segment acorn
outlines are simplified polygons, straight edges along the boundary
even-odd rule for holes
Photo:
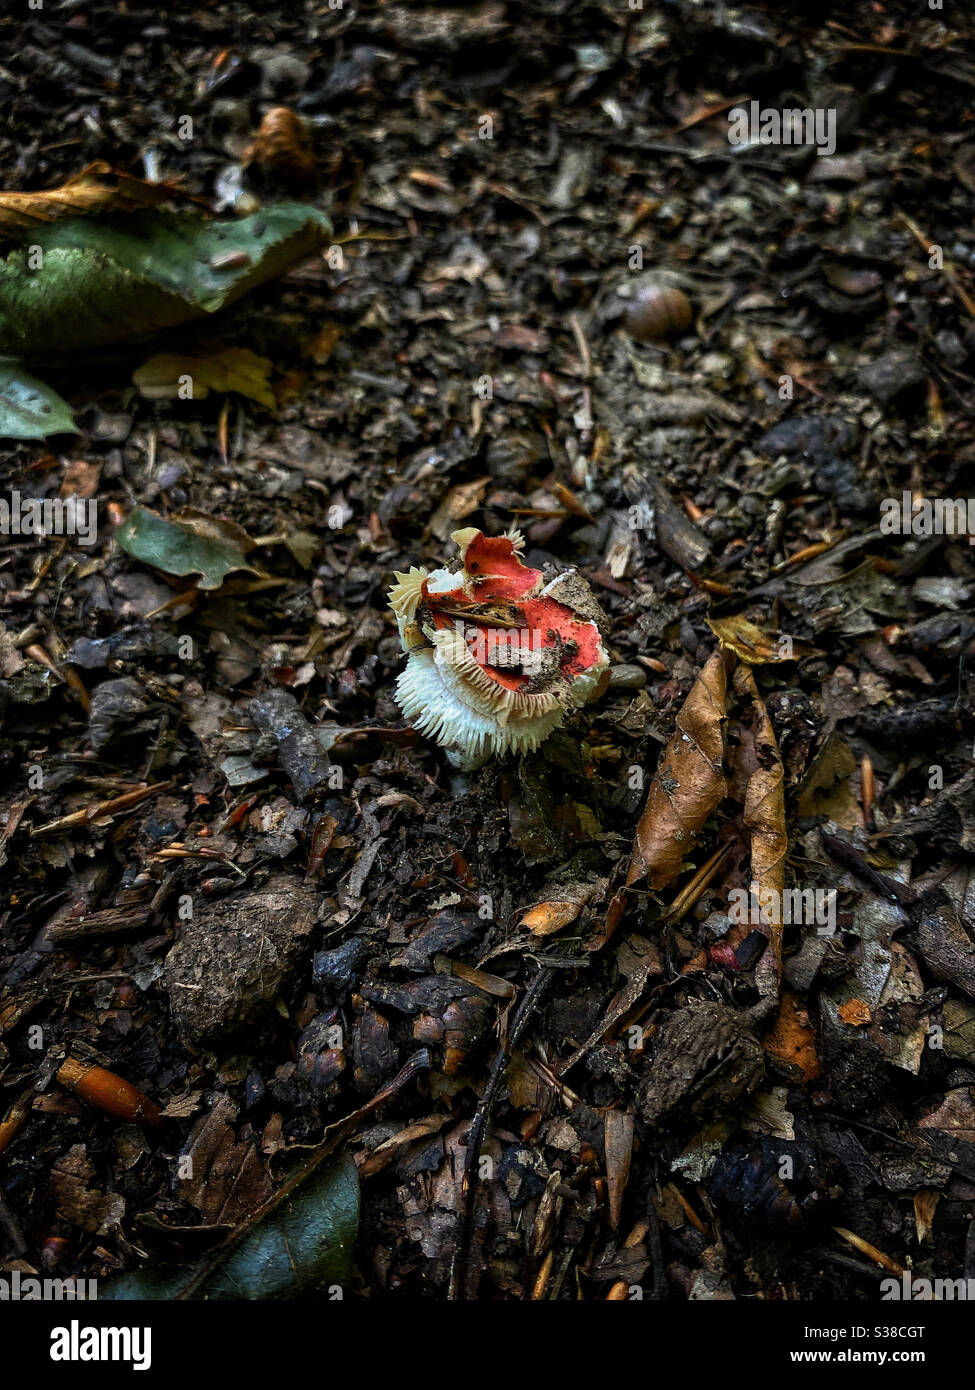
[[[623,326],[631,337],[641,343],[661,342],[680,335],[689,328],[693,320],[692,305],[681,289],[646,282],[637,288],[628,302],[622,317]]]
[[[156,1102],[122,1078],[104,1068],[69,1057],[64,1060],[56,1075],[58,1082],[98,1109],[124,1120],[149,1125],[159,1125],[163,1123],[162,1111]]]

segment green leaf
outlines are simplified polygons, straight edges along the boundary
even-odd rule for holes
[[[26,359],[71,353],[144,335],[215,313],[328,242],[332,225],[323,212],[307,204],[284,203],[239,220],[204,220],[194,214],[148,211],[131,213],[121,218],[75,218],[35,230],[30,247],[18,247],[0,262],[0,353]]]
[[[348,1151],[328,1165],[315,1163],[267,1203],[215,1253],[187,1267],[143,1269],[117,1279],[99,1290],[99,1301],[124,1301],[154,1299],[237,1300],[261,1300],[303,1297],[349,1281],[359,1214],[359,1186],[356,1165]]]
[[[232,522],[187,508],[176,517],[168,520],[149,509],[137,505],[115,531],[115,538],[123,549],[136,559],[174,576],[201,575],[198,587],[205,590],[217,589],[230,571],[245,570],[255,575],[261,572],[246,562],[245,555],[253,546],[251,538]]]
[[[12,361],[0,361],[0,437],[23,439],[40,439],[52,434],[77,432],[71,408],[54,390],[28,373],[20,364]]]

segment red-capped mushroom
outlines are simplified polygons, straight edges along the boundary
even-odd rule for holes
[[[602,615],[586,581],[573,569],[546,581],[542,572],[525,565],[520,555],[524,540],[517,533],[491,538],[475,528],[466,528],[451,535],[460,552],[458,568],[399,572],[388,596],[409,661],[397,681],[396,697],[408,721],[447,749],[452,764],[469,771],[501,752],[531,752],[561,723],[567,713],[581,706],[599,690],[609,660],[596,622]]]

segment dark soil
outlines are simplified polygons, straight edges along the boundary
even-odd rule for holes
[[[4,189],[49,188],[96,159],[183,187],[227,212],[296,195],[330,210],[340,251],[300,265],[199,332],[51,365],[84,433],[0,450],[0,496],[97,498],[99,538],[0,536],[0,1268],[100,1278],[163,1259],[191,1262],[257,1209],[281,1179],[281,1160],[372,1099],[423,1046],[429,1061],[353,1129],[363,1202],[349,1297],[873,1300],[891,1273],[975,1278],[975,617],[975,552],[964,536],[883,534],[883,499],[965,499],[974,487],[975,256],[972,53],[948,7],[649,4],[511,0],[438,10],[403,4],[153,7],[78,1],[0,18],[0,164]],[[607,692],[528,757],[463,774],[405,724],[392,695],[403,657],[385,595],[395,571],[446,561],[457,526],[524,530],[529,563],[581,568],[606,612],[613,671]],[[620,893],[651,776],[721,620],[739,616],[795,643],[752,666],[785,765],[789,885],[836,894],[835,931],[787,923],[780,1000],[763,995],[754,939],[729,933],[728,892],[749,882],[742,802],[735,782],[671,886]],[[135,505],[228,517],[255,539],[264,580],[242,572],[210,594],[139,564],[113,540],[113,525]],[[153,351],[207,350],[242,345],[273,360],[276,411],[214,391],[202,402],[143,400],[130,375]],[[738,101],[836,111],[837,147],[729,144],[727,110]],[[663,345],[637,342],[623,319],[628,294],[659,270],[691,300],[693,322]],[[316,167],[294,176],[241,162],[263,114],[288,105],[305,120]],[[65,1057],[111,1070],[163,1107],[160,1126],[105,1112],[56,1080]],[[528,907],[582,898],[573,920],[548,937],[521,924]],[[668,914],[697,869],[727,840],[735,841],[718,874]],[[461,1184],[473,1116],[484,1129],[470,1192]],[[292,696],[274,716],[252,702],[276,689]],[[57,827],[146,785],[147,795]]]

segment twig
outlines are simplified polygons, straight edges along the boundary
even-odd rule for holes
[[[975,316],[975,304],[964,288],[953,265],[945,263],[943,268],[953,291],[971,318]],[[931,251],[937,244],[929,239],[916,222],[908,215],[901,210],[899,216],[926,254],[930,257]]]
[[[74,827],[87,825],[93,821],[120,811],[129,809],[149,797],[170,788],[175,784],[170,780],[139,788],[117,797],[72,813],[57,820],[32,830],[32,836],[39,836]]]

